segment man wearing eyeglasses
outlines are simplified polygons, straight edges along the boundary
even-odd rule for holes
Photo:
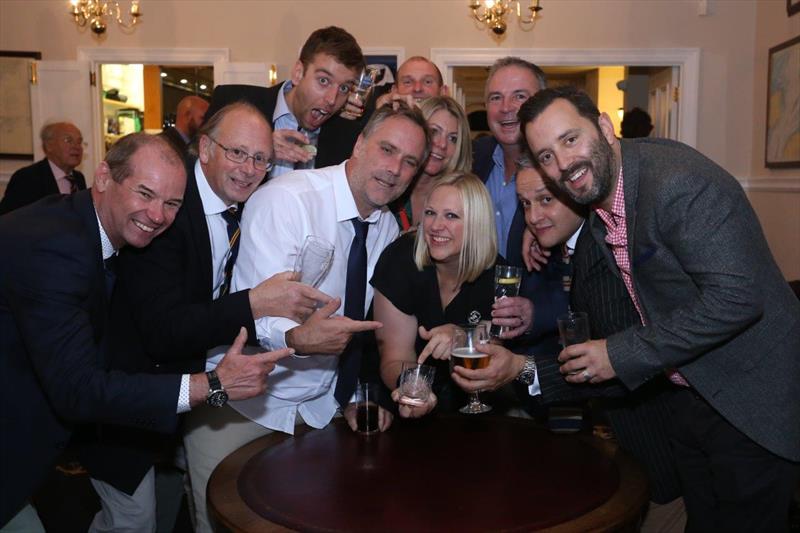
[[[32,203],[51,194],[69,194],[86,188],[85,176],[75,168],[82,162],[84,144],[80,129],[68,122],[59,122],[46,125],[42,128],[40,136],[45,154],[45,158],[34,164],[20,169],[13,174],[7,186],[5,195],[0,203],[0,215]]]
[[[302,322],[313,312],[317,301],[328,302],[330,298],[317,290],[294,281],[291,272],[278,273],[248,290],[231,292],[230,283],[238,252],[238,221],[243,206],[272,165],[272,137],[268,122],[254,106],[241,101],[225,107],[210,117],[197,134],[197,158],[187,161],[187,181],[183,204],[173,226],[146,249],[122,253],[111,321],[115,359],[109,362],[113,368],[130,372],[182,372],[205,371],[206,350],[229,343],[242,326],[248,330],[250,340],[256,343],[254,320],[264,316],[281,316]],[[148,433],[104,426],[101,444],[80,455],[81,462],[89,471],[96,490],[103,499],[105,516],[95,520],[96,531],[118,530],[120,522],[128,517],[143,531],[155,526],[155,498],[152,459],[163,441]],[[209,522],[205,510],[205,482],[193,483],[197,476],[190,461],[189,470],[193,485],[199,531]],[[223,402],[207,410],[212,412],[225,407]]]
[[[289,80],[269,88],[246,85],[222,85],[215,88],[206,119],[226,105],[241,100],[249,102],[258,108],[269,121],[274,131],[275,166],[270,173],[271,178],[296,169],[320,168],[340,163],[348,158],[363,124],[341,118],[338,114],[345,104],[353,84],[365,66],[363,54],[354,37],[342,28],[332,26],[314,31],[301,49],[300,57],[293,66]]]

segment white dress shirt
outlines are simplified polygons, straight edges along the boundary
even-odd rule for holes
[[[335,245],[332,266],[318,288],[329,296],[342,298],[342,304],[335,314],[343,314],[348,257],[354,234],[351,219],[359,216],[343,164],[314,170],[298,170],[271,180],[256,191],[248,201],[242,217],[240,250],[234,270],[232,286],[235,291],[251,288],[272,275],[292,269],[306,235],[316,235]],[[268,428],[292,434],[297,411],[308,425],[317,428],[327,426],[339,407],[333,395],[337,376],[338,356],[318,354],[301,354],[308,357],[283,358],[269,376],[266,395],[248,400],[229,403],[243,415]],[[397,237],[399,230],[393,215],[385,208],[373,212],[366,220],[370,224],[366,244],[368,257],[367,276],[369,280],[382,250]],[[299,325],[292,320],[278,317],[267,317],[255,321],[259,343],[271,350],[286,347],[285,332]],[[372,301],[373,289],[367,282],[364,306],[365,314]],[[221,353],[209,361],[209,367],[220,357]]]
[[[48,158],[48,162],[55,179],[58,189],[61,194],[70,194],[72,185],[69,179],[66,178],[66,172],[56,165],[50,160]]]

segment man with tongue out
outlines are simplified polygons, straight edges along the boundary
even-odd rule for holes
[[[496,61],[490,70],[485,89],[487,120],[493,136],[477,139],[473,146],[474,159],[473,170],[484,182],[493,200],[499,253],[509,259],[519,255],[521,248],[521,237],[524,226],[524,214],[519,211],[515,188],[516,161],[521,155],[519,144],[520,132],[517,111],[527,99],[546,86],[545,75],[538,66],[517,57],[505,57]],[[511,232],[514,238],[509,238],[512,224],[521,231]]]
[[[365,67],[362,51],[354,37],[342,28],[332,26],[314,31],[303,46],[299,57],[292,69],[290,79],[269,88],[246,85],[223,85],[215,88],[210,107],[206,114],[206,121],[223,106],[243,99],[259,109],[269,121],[272,128],[275,154],[275,165],[268,177],[275,177],[296,169],[320,168],[340,163],[349,157],[363,123],[340,118],[338,114],[345,104],[355,81]]]

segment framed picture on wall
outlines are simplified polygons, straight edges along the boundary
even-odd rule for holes
[[[800,0],[786,0],[787,4],[787,15],[790,16],[799,12],[800,12]]]
[[[375,86],[386,90],[394,84],[397,73],[397,69],[405,59],[405,52],[404,48],[381,47],[363,47],[363,51],[367,65],[371,68],[375,68],[379,71]]]
[[[800,168],[800,75],[800,36],[769,49],[768,76],[765,166],[771,168]]]
[[[41,59],[41,53],[37,52],[9,51],[0,51],[0,159],[33,159],[33,141],[30,94],[30,85],[33,74],[31,65],[33,61]]]

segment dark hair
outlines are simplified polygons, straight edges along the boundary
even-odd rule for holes
[[[649,114],[639,107],[635,107],[630,110],[625,112],[621,124],[621,134],[623,138],[629,138],[648,137],[653,128],[653,125]]]
[[[365,60],[361,49],[355,38],[344,29],[334,26],[330,26],[313,32],[302,47],[299,58],[305,68],[312,62],[317,54],[323,53],[331,56],[348,68],[361,72],[365,67]]]
[[[361,134],[366,140],[381,123],[390,118],[399,117],[407,119],[422,129],[425,137],[425,150],[423,156],[420,161],[420,174],[424,168],[425,162],[430,154],[431,144],[431,135],[426,121],[421,111],[417,106],[411,107],[404,101],[400,100],[388,103],[375,110],[367,123],[364,127]]]
[[[546,76],[543,70],[535,64],[518,57],[508,56],[496,60],[490,68],[486,82],[486,87],[488,88],[489,83],[494,75],[500,70],[504,68],[513,66],[525,69],[530,71],[536,79],[539,86],[539,90],[543,90],[547,87]]]
[[[210,117],[206,120],[198,130],[189,148],[189,153],[193,156],[198,156],[198,145],[200,137],[204,135],[216,138],[217,131],[223,121],[227,115],[234,111],[240,110],[248,112],[262,119],[271,131],[268,121],[261,111],[251,103],[245,100],[240,100],[226,105],[218,110]]]
[[[141,132],[127,135],[119,139],[109,150],[104,160],[109,167],[111,176],[115,182],[120,183],[132,173],[130,161],[138,150],[146,146],[153,146],[159,148],[159,155],[163,161],[171,165],[183,168],[183,159],[171,142],[161,135],[152,135]]]
[[[524,151],[528,151],[528,145],[525,132],[526,125],[533,121],[548,107],[557,99],[564,99],[571,103],[576,109],[580,115],[590,121],[600,131],[598,120],[600,116],[598,108],[587,94],[573,86],[564,86],[541,90],[527,100],[520,108],[517,115],[519,119],[521,136],[520,142]]]

